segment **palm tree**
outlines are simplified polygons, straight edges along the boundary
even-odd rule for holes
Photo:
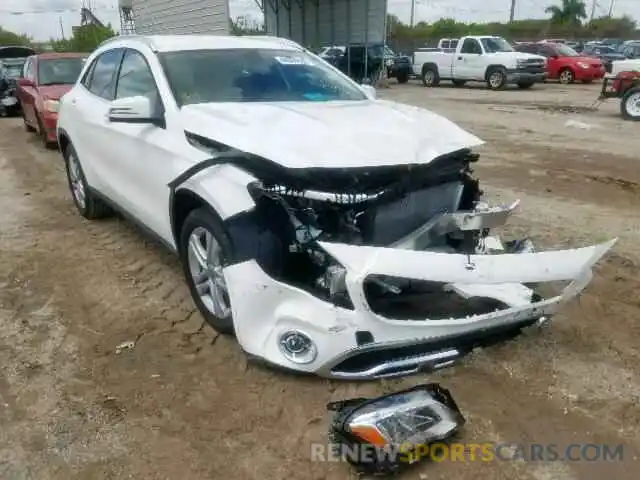
[[[581,0],[562,0],[562,6],[553,5],[549,6],[545,9],[545,12],[551,14],[551,22],[555,24],[570,25],[577,25],[581,24],[581,21],[587,18],[586,7],[585,1]]]

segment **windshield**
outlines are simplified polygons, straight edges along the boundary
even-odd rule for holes
[[[566,45],[562,44],[559,44],[554,47],[559,56],[574,57],[579,55],[574,49]]]
[[[504,39],[500,37],[486,37],[481,39],[482,44],[484,48],[487,53],[506,52],[513,52],[514,50],[512,46]]]
[[[40,59],[38,63],[38,85],[53,85],[74,84],[76,81],[82,69],[84,62],[84,58],[78,57],[67,57],[69,58]]]
[[[215,102],[299,102],[326,101],[359,101],[367,99],[366,95],[344,75],[337,72],[327,64],[303,52],[288,50],[264,49],[218,49],[160,53],[161,61],[171,88],[179,105]]]
[[[10,79],[17,79],[21,77],[22,76],[22,72],[23,66],[21,65],[6,65],[5,63],[4,68],[3,66],[6,77]]]
[[[9,79],[17,79],[21,77],[23,68],[26,58],[17,59],[14,58],[10,59],[6,59],[0,60],[0,66],[4,71],[4,75]]]

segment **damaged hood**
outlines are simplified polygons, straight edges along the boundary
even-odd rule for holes
[[[268,159],[287,168],[342,168],[386,166],[408,164],[426,164],[438,157],[462,149],[483,145],[483,141],[441,116],[427,110],[388,101],[317,102],[229,103],[209,103],[184,106],[181,110],[182,123],[186,131]]]

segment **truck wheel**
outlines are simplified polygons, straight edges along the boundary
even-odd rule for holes
[[[531,88],[534,84],[534,82],[521,82],[517,84],[518,88],[523,89],[527,89]]]
[[[640,87],[636,87],[628,90],[622,98],[621,103],[621,111],[622,117],[626,120],[636,121],[640,121]]]
[[[421,75],[423,86],[427,87],[431,87],[438,86],[439,82],[439,77],[438,72],[436,68],[432,66],[424,66],[422,70],[422,75]]]
[[[453,82],[452,82],[455,87],[463,87],[466,83],[466,81],[464,80],[453,80]]]
[[[575,79],[575,76],[572,70],[568,68],[562,70],[559,74],[559,79],[560,83],[565,85],[574,83]]]
[[[404,84],[408,82],[409,78],[409,74],[406,72],[398,72],[396,76],[398,84]]]
[[[507,77],[506,70],[502,67],[492,67],[487,73],[487,86],[492,90],[500,90],[505,88],[507,83]]]

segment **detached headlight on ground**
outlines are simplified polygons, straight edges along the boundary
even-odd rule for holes
[[[361,398],[332,403],[327,406],[328,410],[337,412],[329,432],[338,454],[363,473],[392,473],[415,461],[417,457],[411,454],[424,446],[443,441],[453,436],[466,421],[449,392],[437,384],[426,384],[388,395],[371,399]]]

